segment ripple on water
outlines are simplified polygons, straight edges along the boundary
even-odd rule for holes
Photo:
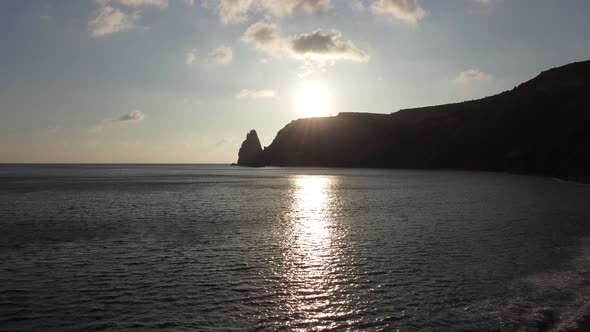
[[[483,173],[364,170],[258,170],[181,168],[132,168],[115,172],[109,168],[87,169],[68,169],[66,177],[0,178],[0,300],[0,330],[305,330],[511,330],[534,331],[540,327],[559,330],[571,327],[588,312],[590,257],[589,188],[547,179]]]

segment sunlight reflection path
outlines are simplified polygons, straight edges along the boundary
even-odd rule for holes
[[[316,246],[324,246],[329,245],[330,237],[330,212],[331,204],[334,198],[332,192],[333,179],[326,177],[298,177],[294,179],[296,190],[294,194],[294,199],[291,211],[295,213],[298,231],[297,242],[301,247]]]
[[[340,268],[342,261],[339,242],[341,237],[341,230],[338,224],[337,216],[339,212],[339,204],[336,192],[337,186],[340,180],[336,177],[316,176],[298,176],[291,179],[292,195],[292,203],[287,216],[289,224],[289,233],[286,239],[288,243],[288,248],[285,266],[286,291],[288,295],[286,305],[293,324],[292,328],[303,329],[312,326],[316,328],[330,328],[335,318],[348,314],[341,309],[348,307],[339,302],[336,293],[342,280]]]

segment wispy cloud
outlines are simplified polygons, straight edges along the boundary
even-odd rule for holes
[[[129,113],[120,116],[111,120],[111,122],[116,123],[136,122],[140,122],[144,120],[146,115],[139,110],[134,110]]]
[[[366,8],[362,0],[354,0],[350,2],[350,6],[353,11],[360,12],[365,12]]]
[[[108,2],[100,2],[101,6],[98,11],[98,16],[88,23],[88,28],[91,36],[94,38],[102,37],[122,31],[139,27],[137,24],[141,16],[141,12],[137,11],[130,13],[126,13],[109,5]]]
[[[328,12],[332,7],[331,0],[287,0],[277,1],[267,0],[260,2],[262,8],[267,11],[276,16],[287,16],[292,15],[296,12],[301,11],[312,14],[323,14]]]
[[[169,0],[95,0],[99,6],[98,15],[93,19],[88,22],[88,28],[91,36],[94,38],[102,37],[126,30],[137,28],[139,27],[138,23],[142,16],[143,12],[141,8],[146,7],[153,7],[161,9],[166,9],[169,5]],[[131,12],[126,12],[130,8],[136,8]],[[124,11],[122,7],[127,7]]]
[[[151,7],[167,8],[168,6],[168,0],[117,0],[117,2],[125,6],[134,7],[153,6]]]
[[[219,13],[220,21],[224,24],[235,24],[244,22],[249,20],[251,12],[262,12],[263,14],[277,17],[290,16],[297,12],[304,12],[314,14],[322,14],[328,12],[332,7],[331,0],[218,0],[217,10]]]
[[[253,1],[249,0],[220,0],[218,6],[219,15],[220,21],[224,24],[234,24],[241,23],[248,20],[248,15],[253,7]]]
[[[231,48],[225,46],[221,46],[211,51],[208,57],[208,62],[218,65],[226,65],[230,64],[233,60],[233,52]]]
[[[209,53],[204,55],[201,63],[205,65],[227,65],[232,63],[233,59],[233,50],[229,47],[222,45],[210,51]],[[197,56],[198,50],[193,48],[186,53],[185,58],[185,65],[193,65],[197,60]]]
[[[193,64],[196,59],[196,49],[193,49],[188,52],[187,53],[185,58],[185,62],[188,66],[189,65]]]
[[[491,80],[492,76],[477,69],[472,69],[461,72],[455,80],[455,82],[462,84],[469,84],[474,82],[481,81]]]
[[[132,111],[114,118],[104,119],[94,126],[89,128],[83,128],[82,131],[92,133],[100,132],[107,127],[114,125],[120,124],[135,123],[142,122],[146,117],[144,113],[139,110],[134,110]]]
[[[237,99],[246,100],[271,99],[275,99],[279,97],[277,94],[273,89],[255,90],[244,89],[239,92],[235,96]]]
[[[370,8],[373,14],[387,17],[391,19],[396,19],[411,24],[415,24],[427,15],[426,10],[419,4],[418,0],[378,0],[373,2]]]

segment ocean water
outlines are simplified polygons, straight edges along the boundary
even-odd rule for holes
[[[269,168],[248,169],[216,165],[0,165],[0,331],[62,330],[132,330],[273,331],[277,330],[422,331],[524,331],[565,330],[590,312],[590,186],[546,178],[475,172]]]

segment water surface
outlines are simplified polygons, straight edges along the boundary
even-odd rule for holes
[[[247,169],[215,165],[0,165],[0,330],[13,331],[44,330],[288,330],[515,331],[558,330],[572,325],[588,312],[590,289],[590,187],[553,179],[489,173],[426,171],[273,168]]]

